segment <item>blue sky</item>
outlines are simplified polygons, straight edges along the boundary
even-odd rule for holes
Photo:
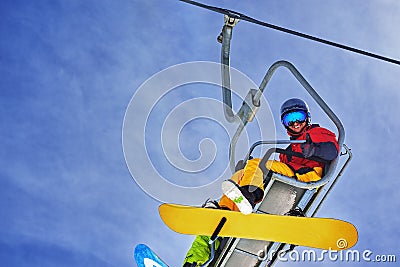
[[[172,266],[179,266],[193,237],[176,235],[162,224],[157,209],[160,202],[145,193],[132,178],[125,161],[122,143],[122,131],[126,109],[135,93],[150,77],[169,67],[186,62],[203,61],[219,62],[220,46],[215,40],[221,29],[223,16],[173,0],[77,1],[16,1],[0,2],[0,102],[1,136],[0,237],[0,260],[3,266],[135,266],[131,252],[137,243],[146,243]],[[398,254],[399,220],[398,138],[400,128],[397,117],[400,94],[399,88],[400,66],[354,54],[241,21],[234,29],[230,64],[259,85],[269,65],[278,60],[288,60],[294,64],[342,120],[346,130],[346,144],[353,150],[354,160],[324,204],[318,216],[338,218],[352,222],[359,229],[359,242],[355,248],[361,251],[367,249],[377,254]],[[400,3],[394,0],[376,1],[246,1],[223,1],[209,0],[202,3],[229,8],[267,22],[394,58],[400,60],[400,37],[396,34],[400,19]],[[226,134],[217,134],[210,130],[214,123],[197,121],[183,129],[179,141],[183,154],[192,160],[199,156],[198,142],[204,138],[215,138],[217,167],[224,166],[228,148]],[[203,87],[201,93],[194,87],[187,91],[173,92],[165,98],[168,104],[154,109],[162,114],[151,114],[148,125],[138,125],[138,132],[150,134],[145,138],[157,138],[163,119],[175,103],[204,96],[212,98],[220,97],[219,87]],[[267,89],[267,99],[275,118],[281,102],[295,94],[308,100],[292,77],[286,71],[278,71]],[[165,175],[166,162],[157,151],[152,152],[151,139],[147,143],[155,168]],[[330,127],[329,121],[310,103],[314,121]],[[283,140],[287,136],[278,122],[275,135]],[[223,173],[217,168],[202,176],[208,184],[210,175]],[[181,173],[174,182],[187,183],[188,173]],[[178,139],[166,132],[166,138]],[[350,267],[362,263],[347,263]],[[203,107],[199,111],[214,110]],[[250,142],[256,141],[250,133]],[[148,96],[156,93],[149,89]]]

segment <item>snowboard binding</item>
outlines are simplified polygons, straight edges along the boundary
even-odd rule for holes
[[[304,217],[306,217],[304,211],[299,207],[295,207],[295,208],[290,210],[286,213],[283,215],[289,216]]]

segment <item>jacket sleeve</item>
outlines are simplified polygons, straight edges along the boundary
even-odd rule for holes
[[[339,152],[339,146],[334,133],[324,128],[320,127],[318,127],[310,131],[310,135],[311,139],[314,144],[315,148],[314,156],[316,156],[322,159],[330,161],[335,159],[338,156]]]
[[[334,160],[338,155],[338,151],[334,143],[332,142],[322,142],[318,143],[315,143],[315,151],[314,156],[316,156],[322,159],[329,161]]]

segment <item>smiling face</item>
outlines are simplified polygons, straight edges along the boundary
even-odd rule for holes
[[[307,125],[306,121],[301,122],[297,122],[297,121],[292,124],[288,126],[289,129],[295,133],[299,133],[302,132],[302,131],[305,127]]]

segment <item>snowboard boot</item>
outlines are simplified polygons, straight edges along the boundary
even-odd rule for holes
[[[243,187],[241,187],[233,181],[231,180],[225,180],[222,184],[222,190],[223,194],[233,201],[242,214],[248,214],[252,213],[256,203],[256,198],[255,194]]]
[[[207,199],[205,203],[200,207],[205,208],[220,209],[221,209],[221,208],[216,200],[208,199]]]
[[[231,210],[228,207],[222,206],[215,200],[209,199],[205,200],[207,201],[200,207],[205,208],[219,209],[226,210]]]
[[[296,208],[290,210],[286,213],[283,215],[292,216],[301,217],[305,217],[305,214],[301,208],[297,207],[294,207]]]

